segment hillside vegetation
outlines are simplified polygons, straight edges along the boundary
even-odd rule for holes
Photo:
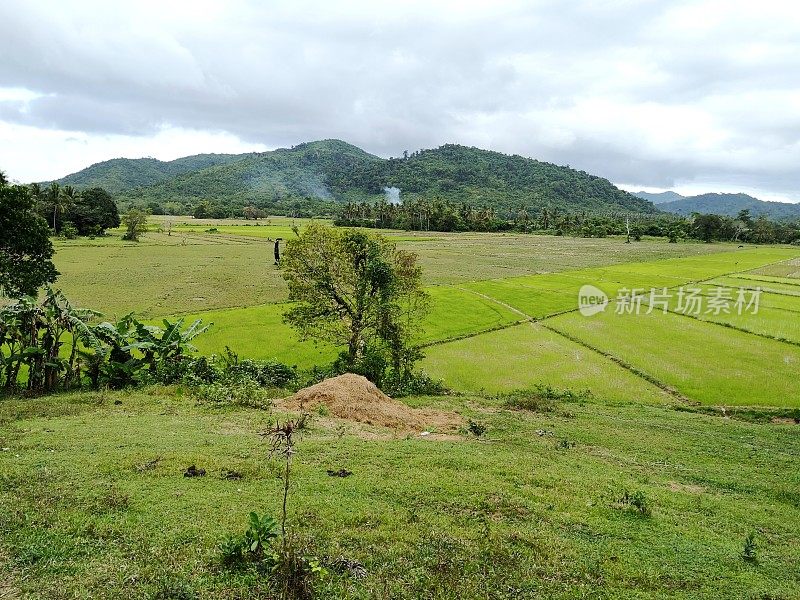
[[[268,210],[285,207],[288,202],[297,209],[320,208],[320,202],[373,200],[384,196],[385,188],[399,188],[400,199],[435,198],[491,207],[498,211],[516,211],[522,208],[556,207],[571,211],[612,212],[624,211],[650,213],[656,212],[652,204],[619,189],[603,178],[569,168],[518,156],[450,144],[398,158],[382,159],[340,140],[324,140],[264,153],[233,155],[199,155],[164,163],[153,159],[117,159],[97,164],[58,181],[75,186],[101,186],[117,194],[122,202],[162,207],[172,202],[171,210],[191,210],[200,202],[240,206],[255,205]]]
[[[650,201],[657,205],[658,209],[663,211],[686,216],[696,213],[711,213],[726,216],[735,217],[743,210],[749,210],[751,215],[756,216],[764,215],[773,219],[795,219],[800,218],[800,204],[764,201],[749,195],[741,193],[710,193],[693,196],[683,196],[674,192],[669,191],[661,193],[636,192],[636,196]]]

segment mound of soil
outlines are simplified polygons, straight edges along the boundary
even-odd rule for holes
[[[378,387],[363,376],[352,374],[346,374],[328,379],[300,391],[281,403],[285,409],[309,412],[323,405],[327,408],[331,415],[344,419],[402,430],[424,431],[433,428],[440,430],[453,430],[461,424],[461,418],[456,414],[432,410],[413,409],[383,393]]]

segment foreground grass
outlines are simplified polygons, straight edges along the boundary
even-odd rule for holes
[[[321,597],[380,598],[794,598],[800,594],[800,476],[795,463],[800,447],[796,425],[749,423],[635,403],[572,402],[545,414],[506,410],[499,399],[458,398],[411,398],[412,403],[456,410],[489,426],[485,438],[462,437],[440,442],[318,417],[298,446],[290,507],[293,529],[314,543],[316,555],[361,560],[369,574],[363,582],[335,576],[322,584]],[[258,434],[274,415],[254,409],[203,409],[175,391],[156,389],[149,392],[70,395],[37,400],[0,400],[0,470],[0,581],[30,598],[268,598],[264,577],[250,570],[228,571],[219,564],[217,544],[226,534],[242,532],[250,509],[278,514],[281,484],[279,466],[270,462]],[[625,493],[641,492],[651,513],[649,517],[619,502]],[[749,563],[741,558],[745,538],[754,533],[758,560]],[[209,471],[205,478],[185,479],[181,472],[193,463]],[[345,467],[355,474],[345,480],[328,476],[324,470]],[[224,469],[239,470],[244,479],[231,482],[220,477]]]

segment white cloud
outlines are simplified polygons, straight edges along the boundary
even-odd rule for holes
[[[0,165],[22,180],[45,171],[49,178],[116,155],[156,155],[245,149],[282,146],[325,137],[340,137],[383,156],[454,141],[570,164],[616,181],[654,187],[729,185],[800,200],[800,78],[800,10],[794,2],[729,0],[625,0],[566,3],[554,0],[491,2],[470,1],[336,2],[305,0],[290,3],[234,2],[128,2],[7,0],[0,5],[4,34],[0,39],[0,142]]]
[[[265,145],[243,142],[229,133],[166,128],[148,137],[87,134],[82,132],[37,128],[0,122],[0,163],[10,178],[23,182],[51,180],[79,170],[91,164],[117,157],[139,158],[146,157],[168,160],[199,153],[237,153],[269,150]]]

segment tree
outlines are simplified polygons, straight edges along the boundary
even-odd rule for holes
[[[49,236],[48,224],[35,211],[34,201],[27,187],[14,185],[0,185],[0,292],[12,297],[27,295],[35,295],[42,285],[54,282],[58,274],[52,262],[53,249]]]
[[[8,185],[9,183],[7,176],[4,171],[0,170],[0,187],[2,187]]]
[[[428,297],[421,287],[421,271],[414,254],[399,250],[384,237],[356,230],[337,229],[313,222],[297,237],[288,241],[283,260],[283,275],[289,286],[289,299],[296,303],[285,315],[285,320],[299,331],[303,336],[347,347],[342,356],[345,368],[353,369],[369,357],[380,353],[387,354],[395,375],[401,377],[410,372],[413,362],[421,355],[412,345],[411,336],[428,306]]]
[[[694,216],[693,228],[698,238],[708,243],[715,239],[718,239],[724,227],[724,223],[721,217],[715,214],[698,214]]]
[[[45,203],[52,215],[52,226],[54,234],[58,234],[62,226],[62,217],[71,210],[80,195],[72,186],[60,187],[55,181],[44,191],[44,199]]]
[[[122,224],[126,225],[126,232],[123,236],[123,240],[138,242],[141,235],[148,231],[147,224],[147,219],[149,215],[147,212],[139,209],[131,209],[121,218]]]
[[[100,187],[93,187],[82,192],[65,216],[66,220],[71,221],[77,229],[80,235],[102,235],[106,229],[118,227],[121,222],[117,206],[112,197],[106,190]]]

